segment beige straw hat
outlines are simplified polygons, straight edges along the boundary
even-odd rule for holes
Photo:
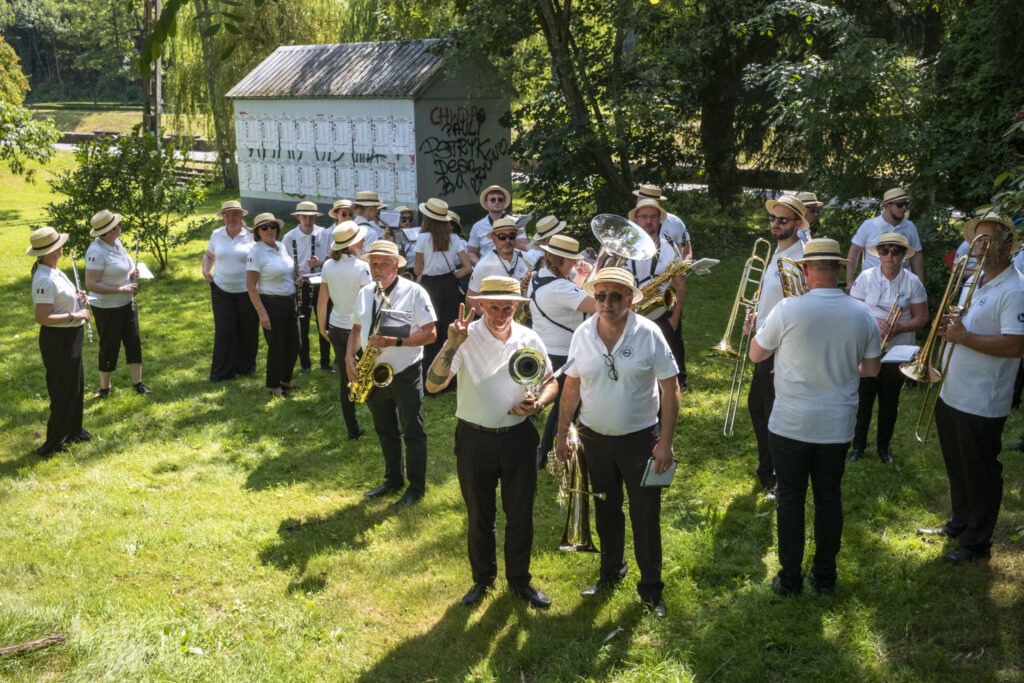
[[[810,240],[804,244],[802,259],[796,259],[797,263],[803,263],[813,261],[836,261],[843,265],[846,263],[846,257],[841,253],[839,242],[830,238],[819,238]]]
[[[633,275],[629,271],[622,268],[614,267],[607,267],[598,271],[597,276],[593,279],[588,281],[583,285],[583,289],[593,297],[596,285],[602,283],[618,284],[631,289],[633,294],[632,304],[634,305],[643,299],[643,292],[636,287]]]
[[[868,253],[875,257],[879,256],[877,247],[885,245],[894,245],[906,249],[905,258],[910,258],[916,253],[915,249],[909,245],[907,238],[901,234],[892,232],[882,234],[877,243],[867,248]]]
[[[485,188],[479,195],[479,203],[485,210],[489,210],[486,201],[488,195],[494,192],[500,192],[504,195],[506,207],[511,203],[511,195],[508,190],[498,185],[492,185]]]
[[[515,301],[521,302],[530,300],[520,295],[520,282],[514,278],[503,276],[488,276],[483,278],[480,292],[469,298],[476,299]]]
[[[92,216],[90,220],[91,229],[90,236],[97,237],[107,233],[121,223],[122,215],[104,209]]]
[[[574,260],[582,259],[584,255],[580,250],[579,242],[575,239],[566,235],[554,234],[546,244],[540,245],[540,249],[557,256]]]
[[[68,240],[70,234],[64,233],[58,233],[53,227],[45,226],[34,231],[30,237],[30,247],[26,252],[27,255],[37,257],[51,253],[62,247]]]
[[[241,211],[243,217],[248,215],[248,211],[243,208],[239,200],[228,200],[223,202],[221,207],[216,215],[222,217],[225,212],[230,211]]]
[[[353,221],[344,221],[333,229],[332,233],[333,239],[331,250],[341,250],[349,247],[364,239],[367,233],[368,229],[366,224],[359,225]]]
[[[387,240],[379,239],[374,241],[370,248],[359,256],[360,259],[369,262],[370,257],[376,255],[381,255],[394,257],[398,262],[398,268],[402,268],[406,266],[407,260],[400,254],[396,244]]]
[[[435,198],[429,198],[426,202],[419,204],[419,210],[421,214],[437,221],[446,222],[450,221],[449,214],[449,209],[448,205],[445,201]],[[407,212],[410,209],[406,208]]]
[[[318,211],[318,207],[316,203],[311,201],[301,201],[296,206],[295,211],[292,212],[292,216],[304,215],[311,216],[322,216],[323,214]]]

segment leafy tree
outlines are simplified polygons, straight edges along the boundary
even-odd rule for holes
[[[35,172],[26,167],[26,162],[30,160],[45,163],[53,156],[53,145],[60,136],[49,120],[35,121],[32,114],[21,106],[26,93],[29,89],[27,80],[21,70],[19,60],[12,47],[0,35],[0,162],[6,163],[13,173],[25,175],[26,180],[32,180]]]
[[[160,271],[167,267],[169,251],[177,239],[172,230],[175,223],[193,213],[206,193],[196,178],[182,180],[175,176],[183,167],[187,150],[170,145],[158,145],[154,135],[145,134],[96,139],[80,144],[76,152],[76,168],[60,173],[49,182],[53,192],[67,196],[62,200],[48,205],[49,220],[53,226],[70,234],[70,249],[82,254],[89,243],[88,221],[93,214],[105,208],[122,214],[124,230],[129,236],[138,235],[142,246],[157,259]]]

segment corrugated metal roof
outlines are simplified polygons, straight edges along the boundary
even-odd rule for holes
[[[443,70],[444,60],[430,51],[441,41],[435,39],[420,40],[279,47],[225,95],[230,98],[268,98],[291,97],[309,98],[356,97],[407,98],[416,96]]]

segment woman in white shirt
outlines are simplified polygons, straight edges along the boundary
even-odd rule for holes
[[[248,295],[258,316],[268,348],[267,353],[266,386],[274,397],[284,398],[293,387],[292,378],[299,350],[299,334],[295,295],[297,291],[294,261],[277,237],[284,222],[270,213],[262,213],[255,218],[253,232],[256,242],[248,255],[246,279]]]

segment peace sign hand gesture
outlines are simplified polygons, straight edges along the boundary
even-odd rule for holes
[[[458,317],[449,325],[448,332],[448,343],[451,348],[456,349],[464,343],[468,336],[468,327],[475,317],[475,312],[471,307],[466,314],[466,307],[464,303],[460,303]]]

